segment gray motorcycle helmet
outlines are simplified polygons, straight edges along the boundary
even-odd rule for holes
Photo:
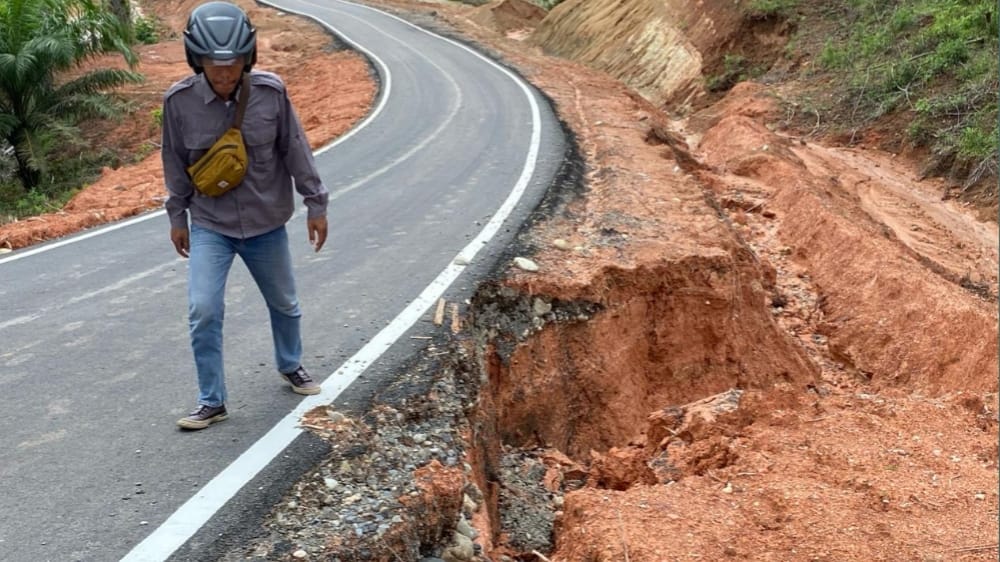
[[[195,73],[202,73],[204,69],[201,62],[204,57],[215,60],[229,60],[240,56],[245,57],[244,72],[249,72],[257,60],[256,31],[245,12],[237,6],[227,2],[213,1],[200,5],[192,11],[183,34],[186,60]]]

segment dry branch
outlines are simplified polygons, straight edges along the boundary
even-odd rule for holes
[[[443,322],[445,307],[445,299],[439,299],[433,321],[435,325],[440,326]]]

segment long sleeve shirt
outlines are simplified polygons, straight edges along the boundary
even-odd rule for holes
[[[196,74],[174,84],[164,95],[162,156],[165,182],[168,196],[165,206],[172,228],[187,228],[189,212],[191,222],[224,235],[239,238],[247,238],[266,233],[285,224],[293,215],[295,190],[302,196],[310,218],[325,216],[329,194],[317,172],[311,149],[281,79],[273,73],[252,70],[250,95],[241,129],[249,158],[248,170],[241,184],[219,197],[204,196],[195,187],[186,170],[205,153],[234,122],[237,103],[218,98],[203,74]]]

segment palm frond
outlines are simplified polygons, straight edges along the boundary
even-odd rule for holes
[[[30,169],[36,172],[45,172],[48,168],[47,155],[50,151],[52,144],[53,137],[52,133],[40,131],[26,134],[22,140],[14,146],[19,158],[28,165]]]
[[[4,52],[0,51],[0,81],[2,81],[5,75],[14,75],[17,71],[17,57],[15,53]]]
[[[67,83],[56,89],[53,93],[53,97],[64,98],[80,94],[89,94],[103,92],[128,84],[141,83],[144,79],[143,75],[132,71],[117,69],[99,69],[88,73]]]
[[[3,45],[5,52],[13,52],[19,49],[22,44],[35,36],[35,31],[41,27],[46,9],[46,2],[37,0],[9,0],[0,5],[7,9],[0,10],[0,41]]]
[[[20,122],[21,121],[9,113],[0,113],[0,138],[7,138]]]
[[[75,51],[72,38],[62,33],[57,33],[33,38],[24,44],[20,51],[19,56],[29,54],[44,67],[39,70],[65,70],[71,68],[76,62]]]
[[[39,111],[30,111],[21,116],[20,122],[23,128],[28,131],[39,130],[43,130],[55,127],[61,120],[62,116],[55,112]]]
[[[61,143],[67,143],[78,146],[81,144],[80,131],[78,127],[63,121],[57,121],[47,126],[47,131],[50,136],[52,141],[57,141]]]
[[[91,0],[60,0],[58,2],[68,4],[67,8],[53,11],[43,25],[49,32],[62,32],[74,40],[76,61],[81,61],[96,55],[119,52],[132,68],[138,64],[138,57],[131,45],[131,31],[127,23],[121,21],[112,13]],[[53,1],[51,0],[34,0],[38,1]]]
[[[44,170],[46,158],[55,142],[65,143],[73,138],[75,121],[82,118],[115,116],[122,106],[105,93],[123,84],[139,82],[142,76],[131,70],[105,69],[89,72],[62,85],[57,84],[56,75],[78,66],[87,59],[100,54],[118,52],[134,69],[139,60],[129,43],[130,33],[127,23],[118,19],[97,0],[0,0],[0,137],[17,151],[18,165],[35,172]],[[36,174],[18,172],[27,189],[32,189]]]
[[[57,107],[60,114],[78,120],[90,118],[102,118],[107,119],[120,117],[124,109],[124,104],[116,99],[105,94],[97,93],[93,94],[81,94],[67,98]]]

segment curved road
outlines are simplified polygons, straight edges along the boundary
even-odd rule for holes
[[[342,403],[418,349],[409,335],[429,332],[430,307],[442,295],[454,301],[468,295],[475,280],[489,270],[558,172],[566,147],[558,124],[544,100],[513,74],[466,47],[371,8],[335,0],[279,0],[273,5],[318,20],[369,56],[381,79],[381,95],[367,120],[317,155],[318,167],[332,193],[329,246],[317,255],[309,251],[301,211],[289,225],[303,309],[306,366],[325,382],[323,395],[304,399],[290,392],[274,372],[266,309],[244,267],[236,261],[227,292],[226,348],[231,420],[201,432],[180,432],[173,423],[195,405],[196,389],[186,329],[186,263],[169,246],[166,220],[161,211],[64,240],[0,257],[0,515],[0,561],[40,561],[209,560],[229,546],[239,542],[237,529],[253,525],[282,492],[326,452],[322,444],[294,427],[298,415],[310,406],[336,401],[338,408],[357,407]]]

